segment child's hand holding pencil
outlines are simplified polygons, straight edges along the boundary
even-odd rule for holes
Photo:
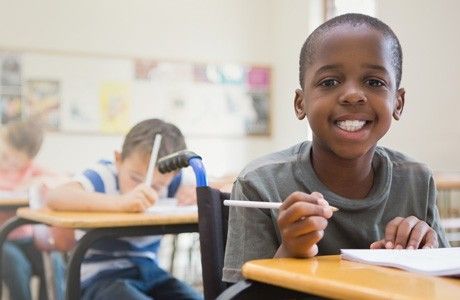
[[[321,193],[315,192],[309,194],[301,192],[294,192],[286,198],[280,207],[277,223],[282,237],[282,243],[274,257],[314,257],[318,252],[317,244],[323,236],[328,223],[327,219],[331,217],[333,213],[333,209],[323,197]]]

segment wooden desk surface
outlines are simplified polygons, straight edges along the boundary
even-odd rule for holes
[[[432,277],[408,272],[395,269],[363,264],[341,260],[339,255],[332,256],[321,256],[309,259],[268,259],[251,261],[244,264],[242,271],[245,278],[306,293],[334,298],[350,299],[459,299],[460,291],[460,278],[454,278]]]
[[[460,190],[460,174],[458,173],[440,173],[434,175],[434,179],[438,190],[456,190],[454,189]]]
[[[197,213],[179,214],[159,214],[137,213],[120,213],[86,212],[60,212],[51,210],[46,208],[35,210],[25,207],[17,209],[17,216],[42,223],[59,227],[74,228],[95,228],[118,227],[132,226],[155,225],[183,224],[194,223],[198,223],[198,217]]]
[[[12,198],[8,197],[6,198],[0,198],[0,207],[3,206],[19,206],[17,207],[23,206],[27,206],[29,205],[29,201],[27,197],[23,198]]]

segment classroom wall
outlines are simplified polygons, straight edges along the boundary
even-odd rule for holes
[[[33,2],[21,1],[1,1],[0,18],[5,26],[0,26],[0,47],[53,50],[80,53],[135,56],[179,61],[226,62],[272,64],[275,76],[273,91],[273,136],[256,138],[202,138],[188,137],[189,148],[203,155],[210,174],[215,176],[238,172],[250,159],[273,150],[276,144],[281,145],[297,141],[306,131],[305,124],[294,123],[292,109],[292,89],[296,87],[297,52],[309,29],[309,4],[301,0],[290,1],[288,6],[284,1],[251,0],[154,1],[146,0],[122,1],[64,1],[48,0]],[[121,136],[110,136],[50,133],[38,158],[40,162],[60,170],[76,170],[100,157],[111,156],[114,149],[120,149]],[[286,37],[286,30],[293,33],[294,38]]]
[[[452,0],[435,1],[431,0],[409,1],[387,0],[378,0],[377,15],[391,26],[400,39],[403,49],[403,76],[402,85],[406,91],[406,102],[401,121],[395,122],[389,135],[384,139],[383,143],[407,153],[419,160],[426,162],[432,169],[440,171],[460,171],[460,126],[458,120],[460,112],[460,98],[457,88],[460,82],[460,55],[460,35],[456,32],[458,27],[458,13],[460,9],[460,1]]]
[[[121,55],[181,61],[226,62],[272,64],[274,79],[272,104],[273,134],[270,138],[204,138],[188,137],[189,148],[203,155],[210,174],[215,176],[237,172],[250,160],[265,153],[280,149],[304,139],[309,133],[305,121],[296,121],[293,109],[294,89],[298,87],[298,52],[308,33],[321,22],[323,0],[250,0],[203,0],[199,1],[173,0],[156,1],[148,0],[115,1],[103,0],[62,1],[54,0],[30,1],[22,0],[12,1],[0,0],[0,19],[5,26],[0,26],[0,48],[39,49],[107,55]],[[454,87],[460,77],[455,73],[459,68],[459,39],[455,34],[454,13],[460,9],[460,1],[415,1],[380,0],[377,6],[377,15],[392,26],[401,39],[405,54],[403,82],[407,92],[406,105],[402,121],[396,123],[382,143],[410,154],[416,158],[425,161],[436,170],[460,170],[459,142],[460,128],[456,123],[456,113],[460,111]],[[39,161],[59,170],[74,171],[101,157],[111,157],[113,150],[121,147],[121,137],[77,134],[67,135],[52,133],[47,136]]]

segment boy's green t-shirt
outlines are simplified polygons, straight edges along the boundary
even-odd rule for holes
[[[310,192],[319,191],[330,204],[340,209],[329,220],[322,240],[318,243],[319,255],[339,254],[341,248],[368,249],[371,243],[383,238],[386,224],[396,217],[407,217],[412,215],[426,222],[437,232],[440,247],[449,247],[448,243],[440,223],[436,202],[436,190],[432,174],[426,166],[413,160],[398,152],[382,147],[376,147],[373,163],[375,175],[373,188],[365,199],[353,200],[342,197],[330,191],[320,181],[313,170],[310,158],[311,142],[306,141],[283,151],[265,156],[249,164],[241,173],[234,184],[231,199],[259,201],[281,202],[294,191]],[[277,210],[235,207],[231,207],[223,276],[223,281],[234,282],[242,279],[240,269],[246,261],[263,258],[272,258],[280,245],[281,240],[276,221],[278,214]]]

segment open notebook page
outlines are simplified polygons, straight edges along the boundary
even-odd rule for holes
[[[454,247],[452,248],[424,249],[410,250],[378,249],[373,250],[365,249],[341,249],[341,255],[342,259],[358,262],[382,266],[386,266],[398,268],[413,272],[438,276],[460,276],[460,247]]]
[[[14,199],[18,198],[19,199],[27,198],[28,196],[28,192],[26,191],[8,191],[0,190],[0,199]]]
[[[159,199],[153,206],[148,209],[147,209],[146,213],[155,214],[187,214],[197,212],[197,205],[178,206],[177,203],[177,199],[173,198],[162,198],[164,199]]]

